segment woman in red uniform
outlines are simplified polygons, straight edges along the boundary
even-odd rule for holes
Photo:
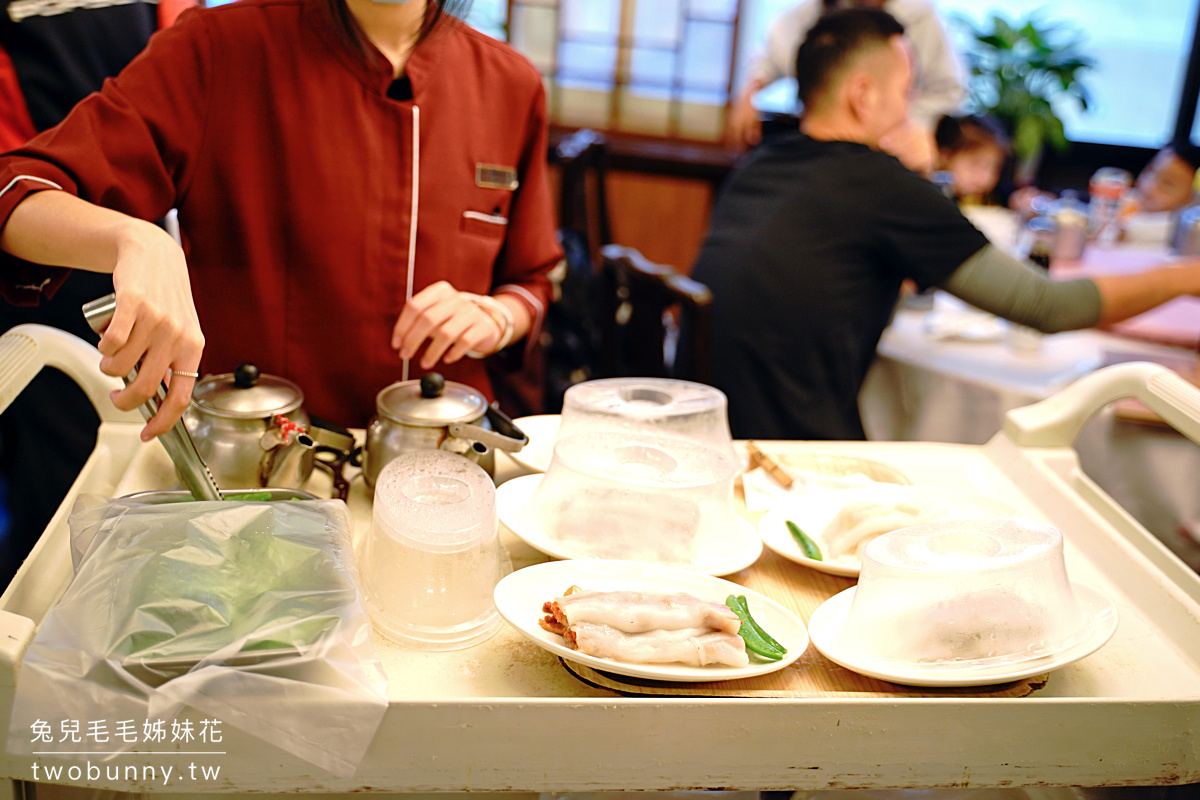
[[[367,423],[379,389],[436,367],[449,378],[489,390],[481,358],[536,333],[550,294],[548,272],[560,258],[546,178],[546,125],[542,79],[523,57],[451,16],[453,0],[243,0],[224,6],[187,12],[99,94],[87,98],[62,124],[0,160],[0,283],[9,300],[28,302],[52,291],[66,267],[113,273],[117,311],[100,345],[102,371],[123,376],[141,361],[138,381],[112,398],[119,408],[135,408],[174,373],[167,401],[142,433],[145,439],[165,431],[185,409],[194,381],[186,373],[230,371],[241,360],[290,378],[305,388],[310,413],[352,427]],[[178,208],[183,248],[152,222],[172,208]]]

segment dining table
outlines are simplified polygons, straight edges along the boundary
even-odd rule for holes
[[[858,401],[868,439],[983,444],[998,432],[1008,411],[1043,399],[1105,365],[1140,360],[1163,364],[1194,382],[1200,381],[1200,297],[1180,297],[1148,312],[1109,327],[1037,336],[970,307],[939,291],[920,304],[902,302],[877,347],[878,357],[868,374]],[[1132,402],[1110,405],[1089,421],[1074,443],[1084,472],[1194,569],[1200,569],[1200,496],[1194,476],[1200,475],[1200,448]],[[1091,243],[1079,259],[1053,261],[1049,272],[1054,279],[1134,273],[1178,260],[1167,245],[1171,223],[1166,215],[1153,215],[1136,226],[1127,240],[1106,248]],[[1006,208],[974,207],[964,213],[1000,248],[1020,251],[1018,220]]]
[[[386,678],[387,712],[352,774],[332,773],[227,723],[219,744],[164,743],[111,758],[136,769],[116,779],[82,773],[87,756],[65,752],[33,755],[10,746],[27,732],[14,730],[0,759],[0,775],[19,794],[56,766],[60,783],[147,794],[277,792],[329,794],[463,792],[513,793],[718,790],[739,791],[916,788],[1172,786],[1200,781],[1200,579],[1079,471],[1071,443],[1057,434],[1059,412],[1049,406],[1006,417],[1006,429],[983,445],[918,442],[757,442],[757,446],[784,466],[865,462],[909,482],[986,492],[1030,518],[1061,529],[1069,572],[1110,600],[1118,620],[1113,637],[1089,655],[1031,678],[992,686],[913,686],[865,677],[826,659],[810,645],[785,672],[792,683],[685,684],[617,679],[600,671],[589,677],[509,624],[471,648],[432,652],[403,646],[372,630],[369,635]],[[178,485],[161,445],[139,440],[140,420],[101,405],[106,385],[91,376],[89,392],[102,418],[96,447],[58,512],[0,600],[0,723],[8,728],[25,650],[72,580],[70,516],[80,497],[116,497]],[[723,578],[737,585],[775,585],[778,600],[807,625],[826,600],[854,586],[853,579],[811,570],[766,548],[751,565]],[[373,491],[351,466],[346,500],[357,548],[373,525]],[[498,531],[516,572],[555,562],[504,523]],[[17,331],[0,340],[0,362],[28,360],[41,331]],[[500,452],[494,476],[500,487],[537,471]],[[49,359],[73,375],[97,368],[99,353]],[[1179,415],[1200,437],[1200,402],[1185,394]],[[333,481],[319,470],[304,488],[321,498],[330,496]],[[754,525],[762,513],[749,508],[737,489],[738,514]],[[177,720],[200,726],[204,715],[186,708]],[[174,769],[172,782],[164,783],[149,767]]]

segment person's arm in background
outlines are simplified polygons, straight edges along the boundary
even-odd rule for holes
[[[726,126],[726,145],[738,149],[746,149],[761,142],[761,122],[758,117],[758,112],[754,104],[754,97],[766,85],[760,78],[752,77],[732,101],[728,109],[728,116]]]
[[[910,19],[901,20],[906,28],[906,35],[912,47],[916,70],[913,95],[910,106],[910,117],[917,126],[932,132],[941,115],[959,112],[966,97],[966,73],[960,57],[951,43],[944,25],[935,8],[922,1]]]
[[[1100,291],[1103,308],[1099,325],[1109,325],[1148,311],[1179,296],[1200,296],[1200,260],[1191,258],[1180,262],[1176,265],[1149,270],[1141,273],[1128,275],[1098,276],[1091,279]]]
[[[1057,281],[991,245],[987,245],[962,264],[942,285],[945,290],[978,308],[1047,333],[1052,333],[1115,323],[1148,311],[1178,296],[1200,296],[1200,259],[1191,258],[1135,274],[1063,281]]]
[[[914,63],[914,85],[909,107],[909,124],[885,135],[880,141],[880,149],[896,157],[910,170],[926,177],[932,174],[937,158],[937,148],[934,132],[938,119],[945,114],[957,112],[966,96],[962,65],[948,38],[935,9],[923,0],[906,0],[884,6],[893,12],[905,27],[905,34]]]
[[[880,139],[879,146],[880,150],[894,156],[908,169],[927,178],[931,176],[937,161],[937,148],[935,138],[931,132],[909,120],[908,123],[886,134]]]
[[[808,29],[812,27],[819,15],[819,0],[807,0],[782,14],[773,21],[768,31],[765,48],[757,53],[748,69],[745,84],[730,104],[726,129],[726,142],[729,146],[744,149],[758,144],[761,139],[761,122],[753,101],[758,92],[777,81],[794,75],[796,52]]]

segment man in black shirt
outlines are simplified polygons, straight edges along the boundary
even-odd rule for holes
[[[1053,282],[997,249],[934,186],[879,148],[905,126],[912,67],[901,25],[884,12],[865,8],[830,13],[812,28],[797,54],[799,94],[805,110],[798,132],[762,146],[730,180],[714,212],[711,228],[691,276],[713,290],[713,353],[716,384],[728,395],[731,430],[736,438],[789,439],[864,439],[856,400],[881,335],[891,317],[903,280],[911,277],[921,289],[938,286],[983,309],[1046,332],[1086,327],[1130,317],[1180,294],[1200,294],[1200,261],[1131,276]]]

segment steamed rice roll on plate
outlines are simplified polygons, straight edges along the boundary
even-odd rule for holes
[[[587,655],[634,663],[679,663],[700,667],[716,664],[738,667],[748,666],[750,660],[739,632],[742,621],[725,605],[703,601],[685,592],[662,593],[623,591],[594,591],[572,586],[562,595],[546,602],[542,610],[547,614],[538,624],[545,630],[561,635],[571,648]]]
[[[807,631],[802,621],[790,610],[762,594],[722,579],[682,569],[636,562],[601,559],[548,562],[521,569],[504,578],[496,587],[494,599],[501,616],[523,637],[565,660],[584,665],[603,672],[661,681],[710,682],[753,677],[786,668],[802,656],[808,645]],[[789,651],[780,661],[760,661],[751,658],[746,666],[717,665],[695,666],[679,663],[634,663],[591,655],[572,648],[561,635],[545,629],[540,625],[547,613],[543,608],[547,602],[559,598],[571,585],[596,590],[656,594],[686,593],[705,603],[723,607],[725,598],[732,594],[745,596],[756,621]]]
[[[685,592],[661,593],[626,591],[597,591],[573,587],[566,594],[546,603],[543,609],[564,627],[572,624],[589,623],[607,625],[627,633],[639,633],[656,630],[711,629],[736,634],[741,623],[735,613],[723,604],[703,601]]]
[[[765,545],[785,558],[823,572],[855,578],[861,570],[861,550],[880,535],[914,525],[943,520],[1014,516],[1019,512],[1011,504],[986,494],[953,488],[880,484],[874,486],[815,493],[807,497],[788,500],[767,512],[759,522],[758,531]],[[807,557],[786,525],[790,519],[818,545],[823,558],[819,561]]]

